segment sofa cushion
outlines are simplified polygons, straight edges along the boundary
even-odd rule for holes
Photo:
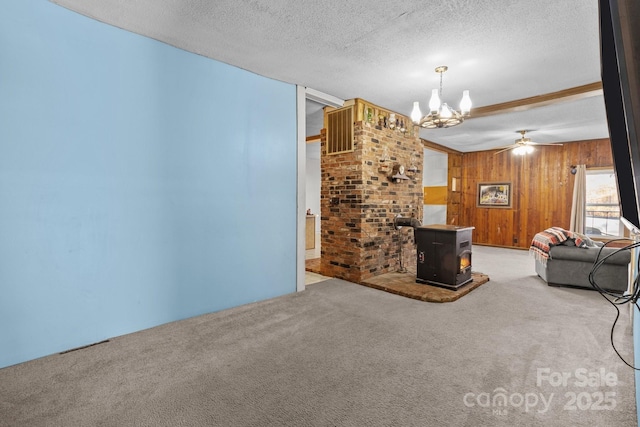
[[[551,247],[549,253],[551,259],[557,259],[578,261],[594,263],[597,257],[600,260],[604,257],[617,251],[619,251],[605,260],[605,264],[627,265],[630,261],[630,251],[626,249],[620,251],[618,248],[602,248],[601,251],[599,247],[583,248],[579,248],[572,246],[559,245]]]

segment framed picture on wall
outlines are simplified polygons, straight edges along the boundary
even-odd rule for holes
[[[477,207],[508,208],[512,206],[511,182],[501,182],[499,183],[478,183],[477,202]]]

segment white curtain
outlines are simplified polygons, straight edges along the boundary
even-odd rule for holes
[[[570,224],[570,231],[581,233],[585,233],[585,222],[586,200],[586,165],[576,165],[576,171],[573,191],[572,206]]]

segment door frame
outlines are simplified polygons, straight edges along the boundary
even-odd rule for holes
[[[296,89],[297,125],[297,141],[296,145],[297,157],[297,175],[296,216],[297,220],[296,229],[296,292],[305,291],[305,271],[306,249],[305,243],[306,217],[306,98],[322,104],[335,107],[339,107],[343,106],[345,101],[334,96],[309,88],[297,84]]]

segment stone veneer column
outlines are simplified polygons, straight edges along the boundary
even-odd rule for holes
[[[423,148],[417,130],[403,134],[368,122],[359,121],[355,123],[354,138],[355,148],[353,152],[331,155],[326,155],[326,133],[323,128],[321,138],[321,274],[358,283],[376,275],[400,270],[400,245],[402,244],[402,266],[415,273],[416,257],[413,229],[406,227],[397,231],[392,224],[396,215],[422,219],[423,203],[422,172],[423,164]],[[405,172],[411,179],[398,182],[391,180],[394,165],[403,164],[407,170],[413,162],[418,169],[417,173]],[[390,159],[384,163],[380,161],[385,155]]]

